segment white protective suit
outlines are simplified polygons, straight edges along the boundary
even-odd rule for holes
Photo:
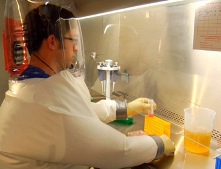
[[[10,88],[6,93],[5,99],[1,105],[0,118],[0,169],[70,169],[80,165],[114,169],[138,165],[143,163],[152,161],[156,157],[158,148],[154,138],[147,136],[136,136],[128,137],[101,121],[109,122],[116,119],[116,102],[111,100],[106,100],[96,103],[90,101],[91,97],[88,89],[82,78],[74,77],[67,69],[57,74],[46,79],[36,78],[19,81],[10,84]]]

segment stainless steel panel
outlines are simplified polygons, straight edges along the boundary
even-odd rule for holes
[[[94,51],[100,54],[95,60],[86,55],[86,63],[87,71],[86,80],[89,87],[99,92],[101,89],[100,82],[97,76],[96,66],[98,62],[107,59],[112,59],[118,62],[121,67],[120,73],[126,70],[129,75],[129,82],[127,83],[119,78],[115,85],[116,91],[120,91],[134,97],[146,97],[153,98],[159,107],[179,115],[183,117],[183,109],[190,106],[200,106],[210,108],[217,112],[214,127],[215,131],[221,132],[221,123],[219,122],[221,118],[220,106],[221,98],[220,92],[221,90],[221,51],[213,51],[197,50],[193,49],[194,22],[195,16],[195,8],[198,4],[185,1],[187,3],[179,4],[173,4],[162,6],[148,7],[131,11],[97,17],[79,21],[81,22],[86,51]]]

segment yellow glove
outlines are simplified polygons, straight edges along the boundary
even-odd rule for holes
[[[160,138],[163,140],[164,146],[164,154],[168,156],[170,156],[174,154],[175,148],[174,144],[171,139],[167,137],[167,136],[163,134],[162,136],[161,134]]]
[[[127,104],[127,113],[128,117],[133,116],[140,113],[149,113],[151,108],[151,105],[148,103],[150,99],[146,98],[139,98]],[[154,102],[153,108],[154,106],[154,110],[156,110],[156,105]]]

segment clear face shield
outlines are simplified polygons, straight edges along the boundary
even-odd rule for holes
[[[73,1],[63,0],[37,0],[33,1],[29,0],[6,0],[3,35],[5,64],[6,70],[12,78],[20,77],[25,70],[37,60],[42,64],[49,67],[52,71],[57,73],[63,70],[69,70],[75,77],[84,76],[85,70],[85,63],[83,41],[80,26],[72,11],[75,9]],[[52,38],[57,43],[56,48],[48,48],[50,49],[45,48],[44,44],[47,39],[52,37]]]
[[[72,74],[76,77],[84,76],[85,70],[85,62],[83,44],[80,26],[78,21],[74,18],[69,18],[67,19],[60,17],[56,22],[59,28],[59,33],[58,38],[60,42],[61,51],[62,52],[57,55],[56,54],[53,62],[56,64],[57,69],[60,71],[68,69]]]
[[[68,69],[75,77],[84,76],[85,70],[85,61],[84,54],[83,43],[80,26],[78,21],[74,18],[68,19],[64,19],[60,18],[59,21],[58,21],[61,26],[61,38],[63,54],[62,53],[63,59],[64,61],[60,63],[64,65],[61,66],[62,69]],[[68,28],[68,30],[65,29]]]

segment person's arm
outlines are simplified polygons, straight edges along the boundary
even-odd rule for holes
[[[65,117],[64,122],[66,131],[64,132],[69,133],[66,139],[69,145],[65,145],[68,147],[67,154],[66,158],[63,159],[65,163],[68,162],[81,162],[87,165],[102,168],[121,168],[135,166],[140,164],[149,162],[162,156],[164,152],[164,145],[160,137],[138,136],[128,137],[118,131],[96,119],[81,117],[73,117],[74,121],[69,117]],[[76,158],[75,154],[79,154]]]
[[[139,113],[146,113],[150,112],[150,108],[149,99],[147,98],[139,98],[129,103],[126,102],[126,99],[125,101],[111,100],[102,100],[96,103],[93,103],[92,101],[91,105],[96,113],[100,120],[106,123],[110,122],[117,119],[126,119]],[[156,109],[156,105],[154,102],[154,109]]]
[[[153,137],[147,136],[138,136],[128,137],[116,130],[100,121],[93,113],[88,100],[82,94],[82,92],[77,92],[73,89],[66,88],[63,81],[63,88],[59,88],[60,85],[51,79],[50,81],[43,81],[43,84],[35,86],[31,85],[26,90],[15,96],[16,93],[7,94],[4,102],[1,108],[0,129],[1,138],[0,143],[0,150],[6,152],[28,158],[34,159],[38,161],[42,161],[74,165],[85,165],[103,168],[120,168],[134,166],[151,161],[159,157],[163,154],[164,150],[163,144],[157,141]],[[55,75],[57,82],[61,82]],[[51,86],[50,84],[56,84]],[[62,100],[60,96],[62,94]]]
[[[107,123],[113,121],[117,119],[127,119],[127,105],[126,101],[108,100],[101,100],[101,101],[94,103],[92,101],[91,105],[93,109],[101,121]]]

